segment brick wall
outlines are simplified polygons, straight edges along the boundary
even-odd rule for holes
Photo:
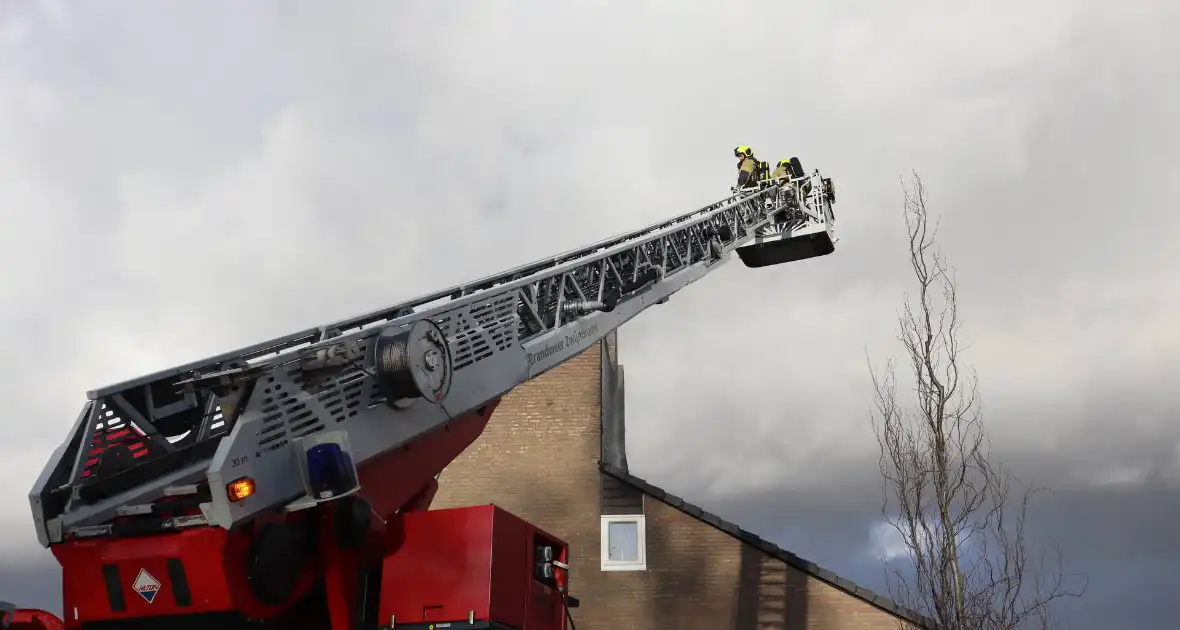
[[[898,627],[895,617],[807,575],[713,527],[651,497],[645,497],[647,571],[600,571],[600,470],[600,349],[597,345],[561,367],[519,387],[503,399],[483,435],[443,473],[434,506],[440,508],[494,503],[564,538],[572,546],[572,592],[583,602],[573,613],[579,630],[805,630],[892,630]]]
[[[442,508],[493,503],[563,538],[571,546],[573,593],[583,599],[583,608],[574,610],[575,620],[598,606],[589,600],[593,594],[591,587],[599,572],[598,462],[600,429],[599,424],[600,354],[597,344],[559,368],[522,385],[503,398],[481,437],[443,471],[433,507]],[[595,627],[578,623],[578,630]]]

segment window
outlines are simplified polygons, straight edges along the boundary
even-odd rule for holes
[[[641,515],[603,515],[601,519],[601,569],[605,571],[640,571],[646,569],[645,517]]]

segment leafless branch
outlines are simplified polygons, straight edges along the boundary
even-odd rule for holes
[[[879,465],[885,492],[882,515],[902,541],[909,557],[909,567],[890,566],[890,596],[945,630],[1011,630],[1060,628],[1052,614],[1053,605],[1063,598],[1082,596],[1086,587],[1067,589],[1061,567],[1061,553],[1055,545],[1034,555],[1026,538],[1025,523],[1031,500],[1040,489],[1024,485],[989,454],[976,372],[962,362],[961,321],[955,275],[936,245],[940,218],[930,216],[924,184],[916,172],[909,187],[904,184],[904,221],[907,229],[910,264],[916,286],[915,295],[906,294],[904,306],[898,316],[898,333],[913,379],[911,404],[904,404],[897,390],[897,362],[890,357],[880,369],[869,366],[876,400],[872,423],[880,449]]]

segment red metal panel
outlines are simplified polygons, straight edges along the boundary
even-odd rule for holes
[[[318,536],[321,549],[321,569],[324,582],[324,591],[329,619],[329,627],[323,630],[348,630],[356,624],[354,603],[357,595],[357,584],[356,579],[361,560],[359,549],[342,549],[336,543],[335,533],[329,509],[322,512],[318,530]]]
[[[54,545],[50,548],[62,567],[64,620],[67,628],[77,628],[84,622],[207,612],[236,611],[249,617],[266,618],[281,610],[260,604],[253,596],[244,571],[245,553],[250,541],[245,530],[230,534],[218,527],[200,527],[173,533],[132,538],[76,540]],[[179,605],[166,562],[173,557],[182,563],[190,599],[189,605]],[[117,597],[122,597],[124,611],[113,610],[104,575],[104,565],[112,565],[118,569]],[[295,594],[304,592],[311,584],[313,576],[308,572]]]
[[[17,609],[7,614],[4,620],[6,630],[62,630],[66,627],[60,619],[51,613],[38,609]]]
[[[358,466],[358,475],[361,487],[358,493],[372,505],[375,513],[386,519],[408,503],[420,500],[422,492],[434,481],[434,477],[448,465],[479,437],[500,401],[496,398],[474,412],[463,415],[399,448],[369,460]]]
[[[474,507],[410,513],[396,517],[399,526],[389,528],[405,537],[400,541],[392,541],[397,550],[384,560],[381,591],[380,618],[384,623],[394,616],[398,624],[427,622],[466,621],[471,611],[476,620],[489,621],[493,506]]]
[[[530,524],[526,524],[528,528],[528,559],[525,566],[527,618],[524,627],[528,630],[564,630],[566,626],[565,610],[561,590],[532,579],[536,558],[536,547],[541,544],[553,547],[556,559],[564,563],[569,563],[568,545],[558,538]],[[568,576],[563,575],[559,583],[564,583],[568,589]]]
[[[390,555],[384,560],[379,616],[384,624],[394,617],[398,625],[467,621],[470,615],[476,621],[491,622],[522,630],[565,630],[560,591],[534,580],[534,548],[539,536],[555,547],[558,559],[568,558],[568,548],[563,542],[500,508],[488,505],[397,515],[388,525]]]
[[[526,630],[564,630],[564,610],[559,592],[547,586],[531,580],[529,587]]]
[[[134,617],[147,617],[188,612],[222,611],[231,608],[232,602],[225,575],[216,559],[220,558],[227,539],[225,530],[218,528],[201,528],[170,534],[138,538],[79,540],[51,546],[52,551],[62,566],[64,618],[68,627],[77,627],[81,622]],[[172,586],[169,582],[166,561],[173,557],[184,560],[190,588],[200,585],[193,595],[193,605],[182,611],[176,606]],[[118,570],[119,593],[126,609],[122,612],[113,610],[105,583],[103,565],[114,565]],[[159,584],[150,602],[131,587],[142,570]]]
[[[500,508],[495,508],[492,538],[493,560],[490,590],[491,604],[491,619],[513,628],[525,628],[528,586],[532,582],[531,559],[531,528],[529,524]]]

